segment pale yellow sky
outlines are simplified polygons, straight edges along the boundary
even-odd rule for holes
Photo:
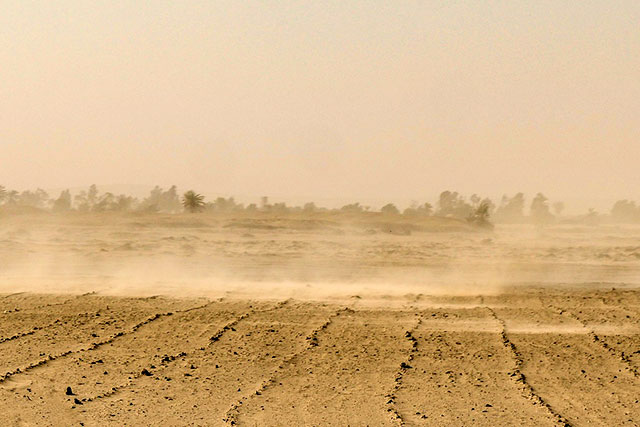
[[[543,191],[551,196],[601,200],[640,196],[640,1],[544,1],[230,1],[52,1],[0,0],[0,184],[13,188],[82,186],[90,184],[176,184],[216,195],[354,199],[427,199],[444,189],[490,194]]]

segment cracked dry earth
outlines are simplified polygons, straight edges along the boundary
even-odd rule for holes
[[[37,425],[202,425],[352,425],[446,425],[615,426],[640,424],[640,291],[634,290],[512,288],[495,295],[457,297],[419,295],[318,301],[284,300],[248,300],[233,296],[217,299],[126,298],[93,294],[73,295],[5,294],[0,299],[0,425],[14,426]]]

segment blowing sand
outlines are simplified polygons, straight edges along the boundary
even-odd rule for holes
[[[2,425],[521,425],[640,425],[640,248],[636,243],[640,233],[636,228],[560,226],[539,230],[526,227],[500,227],[492,234],[474,232],[457,223],[408,224],[378,220],[338,222],[327,219],[216,219],[203,216],[39,216],[4,217],[0,227],[0,400]]]

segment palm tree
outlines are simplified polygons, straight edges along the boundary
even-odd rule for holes
[[[204,200],[204,196],[198,194],[191,190],[186,192],[183,196],[182,203],[185,209],[186,210],[192,213],[200,211],[204,208],[205,205]]]
[[[488,229],[493,229],[493,224],[489,221],[490,213],[490,205],[488,201],[482,201],[472,214],[467,218],[467,221],[477,227]]]

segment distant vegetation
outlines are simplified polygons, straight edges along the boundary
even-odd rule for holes
[[[189,191],[184,194],[182,203],[185,210],[191,213],[195,213],[204,210],[205,206],[204,200],[204,196],[198,194],[193,191]]]
[[[489,220],[490,215],[489,211],[491,206],[489,201],[482,201],[475,209],[473,213],[467,218],[468,222],[477,227],[488,229],[493,229],[493,224]]]
[[[377,210],[356,202],[332,209],[320,207],[312,202],[299,206],[288,206],[285,202],[270,203],[268,196],[261,198],[259,202],[245,205],[230,198],[219,197],[209,202],[204,196],[191,190],[181,194],[175,185],[167,189],[156,186],[147,197],[141,199],[123,194],[101,193],[95,184],[73,196],[69,190],[64,190],[55,198],[42,189],[22,191],[9,190],[0,184],[0,209],[6,212],[15,211],[89,212],[140,212],[174,214],[183,212],[224,213],[244,213],[248,214],[261,212],[282,215],[292,213],[303,213],[310,214],[326,212],[347,215],[369,215],[376,212],[384,217],[414,219],[436,216],[460,219],[480,228],[491,228],[493,223],[528,223],[544,225],[562,222],[592,224],[603,222],[624,223],[640,223],[640,206],[629,200],[618,200],[607,214],[600,214],[592,209],[582,215],[567,217],[563,216],[565,206],[562,201],[550,202],[544,194],[538,193],[528,203],[524,194],[504,195],[497,205],[488,198],[473,194],[468,199],[456,192],[443,191],[434,205],[428,202],[415,202],[403,210],[390,202]]]

